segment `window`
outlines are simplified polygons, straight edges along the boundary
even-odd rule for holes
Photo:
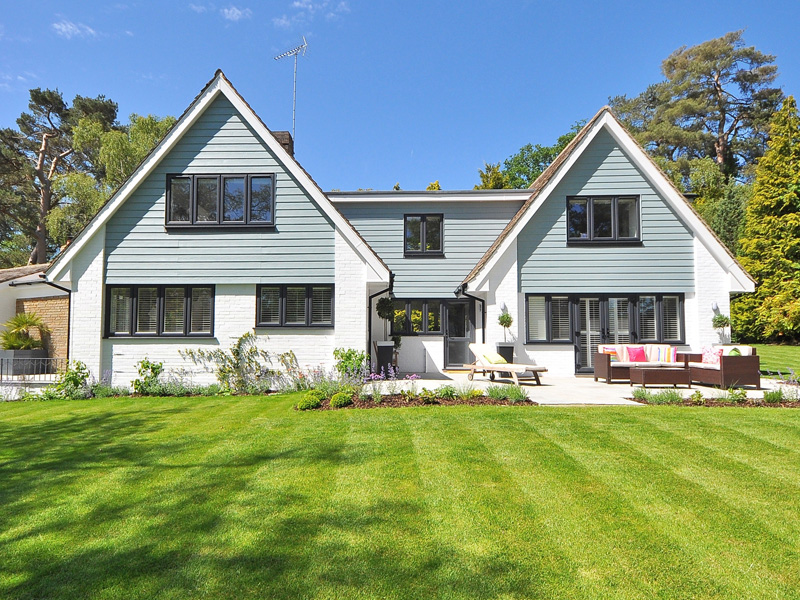
[[[214,286],[108,286],[106,304],[106,336],[213,336],[214,294]]]
[[[332,327],[334,323],[334,289],[332,285],[258,285],[257,290],[257,302],[256,327]]]
[[[528,337],[527,343],[538,342],[554,342],[559,343],[570,342],[571,338],[570,298],[566,296],[526,296],[527,305]]]
[[[639,226],[639,196],[602,196],[600,197],[571,197],[567,199],[567,242],[572,243],[594,242],[598,243],[621,242],[636,242],[640,241]]]
[[[441,322],[442,300],[425,300],[415,299],[413,300],[394,300],[394,317],[392,321],[392,335],[427,334],[442,334]]]
[[[274,176],[269,174],[263,175],[167,175],[167,197],[166,224],[171,227],[190,226],[274,226]]]
[[[428,215],[406,215],[404,219],[404,256],[434,256],[443,254],[443,215],[426,214]]]
[[[680,344],[684,343],[683,295],[646,294],[627,296],[592,295],[591,299],[598,312],[593,327],[603,343],[659,343]],[[579,308],[586,310],[583,301],[588,298],[578,296],[526,295],[527,343],[571,343],[575,338],[575,330],[581,328],[572,321],[579,316]]]

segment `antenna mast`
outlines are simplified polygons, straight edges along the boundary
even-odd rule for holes
[[[292,128],[292,137],[295,141],[295,125],[296,103],[296,91],[297,69],[297,64],[298,56],[301,52],[303,56],[307,48],[307,43],[305,38],[303,35],[303,44],[299,46],[274,57],[275,61],[290,56],[294,56],[294,68],[293,91]]]

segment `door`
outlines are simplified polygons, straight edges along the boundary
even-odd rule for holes
[[[575,333],[576,373],[590,373],[594,371],[593,359],[599,344],[623,344],[631,342],[631,303],[628,297],[597,297],[595,298],[578,298],[575,313],[575,321],[578,325],[578,329]]]
[[[598,346],[602,341],[603,331],[601,319],[601,302],[599,298],[579,298],[577,301],[575,322],[579,325],[575,333],[576,367],[576,372],[593,372],[594,367],[593,358]]]
[[[470,363],[474,360],[468,346],[474,339],[474,335],[472,301],[446,301],[445,306],[444,359],[446,368],[463,368],[464,364]]]

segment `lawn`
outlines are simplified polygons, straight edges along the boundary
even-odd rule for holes
[[[298,396],[262,398],[127,399],[0,404],[0,597],[5,598],[774,598],[800,598],[800,410],[655,407],[437,407],[301,413],[289,409]]]
[[[800,346],[794,345],[754,344],[760,357],[760,367],[763,373],[769,372],[774,373],[779,371],[786,376],[790,368],[800,376]]]

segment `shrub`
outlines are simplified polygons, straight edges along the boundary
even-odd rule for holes
[[[633,390],[633,399],[638,401],[647,403],[651,403],[652,398],[653,394],[648,390],[644,388],[637,388]]]
[[[783,390],[779,389],[774,390],[765,390],[763,395],[763,399],[765,403],[772,404],[778,404],[784,401],[784,395]]]
[[[443,399],[452,400],[457,397],[457,393],[456,388],[452,385],[445,385],[439,387],[436,391],[437,396]]]
[[[664,405],[671,404],[683,404],[683,397],[681,393],[674,389],[663,389],[652,395],[649,401],[652,404]]]
[[[297,410],[307,410],[319,408],[324,397],[324,395],[318,390],[309,390],[296,405]]]
[[[505,387],[507,387],[508,400],[512,403],[524,402],[528,400],[527,391],[520,386],[509,384]]]
[[[137,363],[138,378],[132,381],[132,387],[135,393],[142,395],[162,395],[155,392],[159,382],[160,375],[163,371],[163,363],[151,361],[146,357]]]
[[[339,392],[332,397],[330,401],[330,406],[334,408],[342,408],[352,404],[352,395],[343,392]]]
[[[195,364],[201,365],[208,371],[213,372],[218,381],[224,389],[234,393],[244,393],[261,383],[260,390],[266,381],[267,389],[276,373],[264,363],[272,364],[272,356],[266,351],[258,348],[258,337],[251,332],[247,332],[236,340],[234,344],[228,349],[205,350],[201,349],[187,349],[179,352],[184,359],[189,358]],[[297,362],[295,357],[294,363],[296,367]]]
[[[43,389],[38,395],[34,394],[26,394],[23,399],[28,400],[39,400],[43,401],[54,400],[71,400],[86,399],[92,397],[92,392],[88,384],[89,374],[88,369],[85,364],[79,361],[69,361],[66,370],[60,374],[55,384]]]
[[[508,393],[507,386],[503,385],[497,385],[488,387],[486,391],[486,395],[490,398],[494,400],[504,400],[508,398]]]
[[[701,390],[696,390],[690,395],[689,400],[695,405],[705,405],[705,399]]]
[[[366,352],[353,349],[336,348],[333,352],[334,357],[336,360],[335,368],[341,378],[347,380],[362,380],[367,372],[367,362],[368,358]]]
[[[743,404],[747,402],[747,390],[742,388],[729,388],[726,392],[721,398],[721,400],[735,404]]]
[[[425,404],[436,404],[438,403],[436,391],[430,390],[426,388],[422,388],[418,395],[419,399]]]
[[[458,385],[455,389],[456,397],[462,400],[469,400],[481,396],[482,392],[474,387],[473,383],[467,382]]]

